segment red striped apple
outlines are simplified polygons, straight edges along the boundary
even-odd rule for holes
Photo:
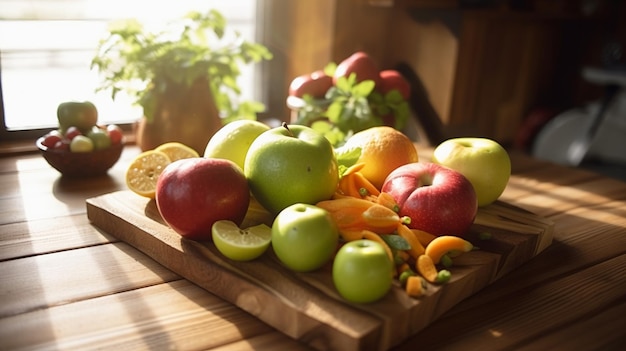
[[[382,187],[382,191],[391,194],[400,207],[399,216],[408,216],[411,220],[409,227],[422,230],[437,236],[446,235],[464,236],[468,231],[474,220],[477,212],[477,200],[475,191],[468,179],[459,172],[438,164],[417,162],[404,165],[397,168],[389,174]]]

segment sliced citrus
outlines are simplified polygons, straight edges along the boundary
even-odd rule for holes
[[[234,222],[227,220],[219,220],[214,223],[212,227],[212,239],[218,251],[231,260],[246,261],[252,260],[262,255],[268,248],[271,242],[271,228],[265,224],[261,224],[243,229],[239,228]]]
[[[148,150],[136,156],[127,169],[126,174],[126,184],[130,190],[144,197],[155,198],[156,184],[159,176],[166,166],[170,164],[171,161],[167,154],[160,151],[152,150]]]
[[[186,158],[199,157],[198,152],[190,147],[182,143],[178,142],[167,142],[155,148],[156,151],[164,152],[170,159],[172,163],[177,160]]]

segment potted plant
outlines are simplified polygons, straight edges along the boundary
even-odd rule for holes
[[[225,123],[235,119],[256,119],[256,113],[263,111],[265,105],[254,101],[240,101],[240,90],[237,79],[240,75],[240,66],[271,59],[272,55],[265,46],[244,40],[237,32],[227,32],[225,18],[216,10],[211,10],[206,13],[192,12],[180,19],[169,23],[160,32],[149,32],[137,20],[122,20],[110,24],[108,35],[100,41],[96,54],[92,61],[92,68],[96,68],[104,78],[97,90],[110,90],[113,98],[121,91],[127,92],[143,109],[144,115],[137,125],[137,142],[143,150],[151,149],[166,141],[180,141],[202,153],[210,137]]]

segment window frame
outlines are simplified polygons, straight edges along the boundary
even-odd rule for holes
[[[32,140],[34,146],[34,141],[55,128],[52,127],[30,128],[26,129],[12,130],[8,129],[6,123],[5,114],[2,73],[2,51],[0,48],[0,142],[11,142]],[[257,0],[256,4],[258,16],[262,21],[256,21],[255,26],[255,41],[262,44],[263,32],[269,29],[264,26],[270,26],[271,24],[262,20],[263,16],[261,15],[267,0]],[[260,63],[254,77],[254,89],[259,89],[261,86],[261,80],[267,76],[268,64]],[[130,121],[127,123],[117,123],[127,135],[131,135],[135,127],[136,121]],[[268,113],[269,105],[267,101],[268,97],[267,94],[259,94],[262,101],[266,106],[266,111],[260,114],[258,118],[263,119]]]

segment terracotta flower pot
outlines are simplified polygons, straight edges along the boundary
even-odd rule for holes
[[[207,80],[206,78],[199,78],[189,87],[168,80],[157,83],[152,87],[153,102],[151,110],[144,109],[145,114],[151,114],[151,118],[143,117],[136,126],[136,141],[142,150],[150,150],[166,142],[175,141],[180,142],[193,148],[202,155],[207,144],[212,135],[223,125]]]

